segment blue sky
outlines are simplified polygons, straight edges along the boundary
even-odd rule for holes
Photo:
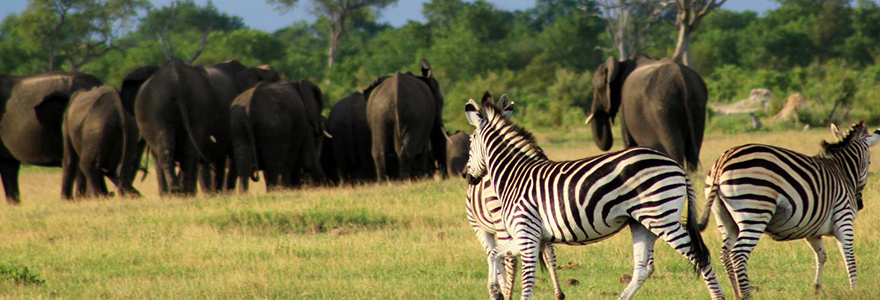
[[[214,5],[221,11],[233,15],[240,16],[248,27],[264,30],[272,32],[301,20],[313,21],[315,17],[310,15],[309,0],[300,0],[298,6],[286,14],[276,11],[273,6],[268,4],[263,0],[213,0]],[[389,23],[394,26],[404,25],[408,20],[424,21],[421,11],[423,3],[429,0],[399,0],[397,4],[387,8],[381,12],[380,21]],[[722,8],[738,11],[749,10],[760,12],[779,6],[772,0],[728,0]],[[524,10],[535,6],[535,0],[486,0],[497,7],[508,10]],[[27,7],[27,0],[0,0],[0,18],[12,13],[19,13]],[[170,4],[173,0],[151,0],[154,6],[159,7]],[[208,0],[194,0],[202,6]]]

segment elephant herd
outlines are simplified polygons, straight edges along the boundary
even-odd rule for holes
[[[0,142],[0,174],[8,202],[19,203],[18,174],[21,164],[63,167],[61,198],[109,196],[105,178],[115,185],[120,195],[140,195],[132,184],[140,170],[146,175],[149,162],[142,166],[145,155],[152,158],[160,195],[195,195],[198,186],[207,193],[235,190],[246,191],[251,180],[259,180],[261,171],[268,190],[297,187],[306,182],[318,185],[426,177],[438,170],[446,177],[448,137],[442,119],[443,96],[427,60],[421,61],[421,75],[400,72],[377,79],[364,90],[339,101],[327,118],[322,117],[324,99],[318,86],[308,80],[284,81],[270,65],[248,67],[234,60],[207,66],[191,66],[179,61],[171,61],[161,66],[145,66],[132,71],[123,79],[120,90],[104,85],[95,76],[74,72],[60,72],[24,77],[0,76]]]
[[[152,157],[160,194],[194,196],[198,186],[207,193],[235,190],[246,191],[251,180],[259,181],[261,171],[268,190],[297,187],[305,183],[320,185],[423,178],[439,173],[444,177],[460,174],[468,157],[469,135],[460,132],[449,135],[441,118],[444,99],[428,60],[421,60],[419,74],[397,72],[374,80],[366,88],[338,101],[323,118],[324,100],[320,88],[308,80],[286,81],[269,65],[248,67],[234,60],[207,66],[191,66],[179,61],[135,69],[123,79],[119,92],[89,74],[60,72],[24,77],[0,75],[0,174],[8,202],[19,202],[18,174],[21,164],[63,167],[61,198],[109,195],[104,176],[117,187],[119,195],[139,195],[132,184],[139,170],[148,173],[143,156]],[[619,113],[622,138],[625,147],[642,146],[663,151],[692,171],[697,167],[705,120],[707,94],[704,82],[694,70],[667,59],[658,60],[642,57],[619,61],[612,58],[600,65],[593,76],[593,103],[588,120],[598,147],[607,151],[612,145],[611,126]]]

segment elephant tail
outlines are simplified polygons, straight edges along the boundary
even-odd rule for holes
[[[184,82],[183,77],[179,75],[179,71],[176,67],[174,73],[176,76],[178,85],[176,86],[175,97],[174,101],[178,106],[180,110],[184,127],[190,141],[195,149],[201,160],[205,162],[211,162],[203,153],[199,146],[199,144],[193,134],[193,130],[191,124],[189,114],[189,109],[182,99],[188,98],[183,95],[182,96],[180,87],[188,84]],[[212,164],[209,164],[209,168],[213,171],[217,171]],[[213,137],[211,137],[212,141],[216,142]]]
[[[694,114],[700,112],[691,112],[691,106],[693,101],[698,101],[698,99],[691,99],[689,86],[685,78],[686,66],[675,64],[679,69],[679,78],[682,89],[682,103],[686,115],[687,133],[688,134],[685,152],[685,163],[686,170],[690,172],[695,171],[699,168],[699,146],[696,141],[697,137],[695,130],[694,118]]]
[[[259,167],[256,145],[256,140],[253,132],[253,128],[249,116],[249,110],[243,118],[243,123],[245,130],[247,134],[248,143],[250,146],[252,154],[252,168],[249,175],[252,180],[258,182],[260,181],[259,172],[260,168]]]

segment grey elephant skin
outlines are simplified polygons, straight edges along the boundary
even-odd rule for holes
[[[640,57],[620,62],[611,57],[596,70],[593,79],[593,93],[592,114],[586,121],[590,123],[597,146],[604,151],[609,150],[613,143],[611,128],[612,121],[619,112],[620,116],[621,137],[625,147],[641,146],[651,148],[665,153],[692,172],[699,166],[699,155],[704,133],[706,115],[707,91],[704,81],[693,69],[668,59],[655,60],[647,57]]]
[[[447,172],[449,176],[460,176],[466,165],[469,156],[470,136],[462,132],[457,132],[449,136],[451,142],[447,150],[447,165],[448,167]]]
[[[0,76],[0,98],[2,102],[0,116],[0,171],[7,201],[11,203],[19,203],[20,197],[18,182],[18,174],[21,162],[43,166],[61,166],[63,151],[61,126],[65,109],[68,103],[67,98],[52,97],[54,92],[70,94],[76,91],[102,85],[101,81],[91,75],[80,73],[51,73],[25,77],[9,76]]]
[[[279,75],[271,66],[265,65],[257,67],[248,67],[235,60],[230,60],[220,63],[195,67],[201,72],[205,74],[210,82],[219,105],[228,108],[239,94],[255,86],[258,82],[265,81],[275,82],[279,81]],[[219,192],[224,188],[228,190],[234,190],[236,173],[233,154],[230,147],[226,167],[213,169],[205,167],[201,168],[200,184],[204,191]],[[228,122],[224,120],[222,124],[216,126],[227,126]],[[226,180],[215,181],[214,178],[222,178]]]
[[[86,91],[77,91],[70,98],[70,103],[64,115],[62,128],[64,156],[62,166],[62,198],[72,200],[74,181],[77,185],[77,196],[101,197],[109,194],[104,178],[105,176],[116,185],[120,196],[139,196],[140,194],[132,185],[137,170],[139,158],[138,153],[139,134],[134,116],[125,111],[116,89],[108,86],[100,86]],[[56,97],[68,97],[59,93]]]
[[[135,102],[135,114],[140,131],[150,148],[151,153],[154,158],[160,195],[174,194],[190,196],[195,194],[199,165],[209,166],[215,170],[223,170],[225,166],[227,150],[229,143],[229,127],[223,124],[228,124],[229,114],[229,107],[220,104],[207,77],[195,68],[179,61],[171,61],[162,66],[141,87]],[[223,172],[217,172],[214,182],[223,182]],[[179,170],[175,169],[179,163]]]
[[[371,153],[372,136],[367,120],[367,103],[362,93],[356,92],[351,95],[338,101],[331,110],[328,117],[327,130],[332,135],[331,144],[323,147],[329,147],[333,156],[340,180],[350,184],[375,180],[376,171]]]
[[[321,168],[316,145],[321,135],[309,122],[307,101],[301,98],[296,84],[284,82],[278,83],[262,82],[238,96],[232,104],[229,122],[232,135],[232,144],[241,192],[248,190],[249,179],[258,180],[257,172],[262,170],[265,178],[267,190],[296,187],[300,182],[300,169],[305,169],[316,181],[323,181],[325,177]]]
[[[446,147],[445,130],[442,118],[443,97],[438,82],[432,75],[431,68],[427,61],[422,60],[421,67],[422,76],[417,76],[411,73],[396,73],[391,76],[379,78],[364,90],[364,94],[367,99],[367,120],[371,130],[372,142],[372,154],[376,170],[376,178],[380,181],[391,179],[410,179],[433,174],[435,163],[440,166],[440,170],[446,170]]]

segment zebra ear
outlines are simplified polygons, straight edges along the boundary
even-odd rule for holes
[[[501,109],[502,107],[503,114],[506,118],[510,118],[512,115],[514,107],[514,102],[510,101],[509,97],[505,94],[503,94],[498,101],[498,105]]]
[[[478,128],[481,128],[483,117],[480,111],[481,106],[472,99],[469,99],[465,107],[465,113],[468,120],[470,124]]]
[[[832,133],[836,138],[840,139],[844,137],[843,133],[840,131],[836,124],[832,123],[830,125],[830,129]]]

